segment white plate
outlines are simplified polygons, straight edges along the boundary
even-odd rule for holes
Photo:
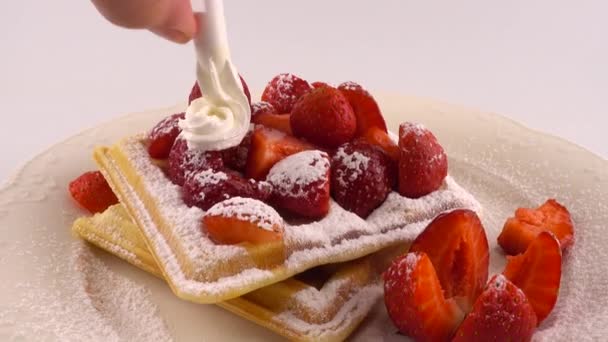
[[[145,113],[132,114],[88,130],[52,147],[25,165],[0,191],[0,266],[3,280],[0,285],[0,340],[143,340],[166,339],[169,333],[176,341],[215,340],[273,340],[279,337],[213,305],[197,305],[177,299],[163,282],[102,252],[94,251],[92,255],[71,236],[69,229],[74,218],[83,214],[72,202],[66,190],[68,182],[84,171],[96,168],[90,157],[94,145],[109,144],[120,137],[147,129],[163,116],[177,111],[179,106]],[[600,340],[608,334],[608,259],[605,230],[608,222],[608,162],[568,142],[533,131],[498,116],[436,102],[401,96],[379,96],[379,101],[391,128],[395,129],[398,122],[409,120],[423,123],[434,131],[450,157],[450,171],[460,183],[472,192],[484,206],[483,219],[491,246],[491,273],[500,272],[505,260],[495,242],[504,221],[518,206],[536,206],[552,196],[570,208],[576,226],[574,247],[566,254],[561,291],[555,311],[540,327],[534,337],[540,340]],[[380,305],[375,312],[353,336],[360,340],[397,338]]]

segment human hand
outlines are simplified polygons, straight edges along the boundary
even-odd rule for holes
[[[186,43],[193,37],[197,30],[197,23],[192,8],[190,0],[91,0],[100,13],[108,20],[114,24],[127,28],[140,29],[147,29],[167,39],[177,43]]]

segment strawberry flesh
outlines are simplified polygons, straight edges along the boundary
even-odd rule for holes
[[[386,133],[387,133],[387,126],[377,103],[370,93],[364,89],[361,85],[353,82],[346,82],[339,85],[338,88],[347,99],[351,106],[356,117],[356,136],[363,136],[367,130],[373,127],[377,128]]]
[[[265,113],[261,113],[253,117],[252,122],[258,124],[262,125],[269,128],[275,129],[289,135],[292,135],[292,132],[290,122],[290,114],[281,114]]]
[[[118,199],[103,176],[100,171],[90,171],[84,173],[69,183],[69,191],[73,199],[83,207],[92,213],[97,213],[102,212],[110,206],[118,203]]]

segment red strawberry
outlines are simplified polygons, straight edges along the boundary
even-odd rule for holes
[[[398,145],[391,138],[386,132],[381,129],[377,127],[371,127],[362,135],[361,140],[377,146],[381,149],[396,163],[399,161],[401,152]]]
[[[310,85],[314,88],[329,87],[330,87],[330,85],[324,82],[322,82],[316,81],[318,82],[314,82]]]
[[[294,105],[291,116],[291,127],[295,136],[304,138],[309,141],[322,147],[333,148],[351,140],[354,136],[356,128],[356,118],[350,105],[342,93],[334,88],[328,87],[321,87],[313,90],[301,97],[299,101]]]
[[[384,275],[384,300],[389,316],[400,332],[411,337],[417,341],[447,341],[463,319],[464,314],[453,298],[445,299],[437,274],[450,270],[435,269],[428,256],[422,252],[411,252],[394,260]]]
[[[178,185],[183,185],[187,175],[191,173],[196,173],[208,169],[220,170],[224,167],[221,152],[217,151],[203,151],[196,149],[189,149],[186,140],[182,139],[177,139],[174,144],[169,155],[168,170],[168,176],[171,181]]]
[[[324,216],[328,213],[330,196],[329,191],[330,182],[329,184],[330,165],[328,155],[324,152],[315,150],[296,153],[289,156],[275,164],[270,170],[267,177],[267,181],[273,186],[273,191],[272,200],[278,207],[296,215],[311,218],[320,218]]]
[[[189,100],[188,104],[189,104],[194,100],[198,98],[202,97],[202,93],[197,81],[196,80],[193,86],[189,95]],[[241,75],[239,75],[243,89],[244,92],[247,98],[250,105],[251,105],[251,97],[249,89],[247,84]]]
[[[502,275],[496,275],[490,281],[483,292],[476,301],[472,311],[467,316],[458,329],[452,341],[456,342],[517,341],[530,341],[537,324],[536,315],[525,294],[511,282]]]
[[[229,148],[225,150],[221,151],[224,164],[228,167],[241,172],[245,170],[248,154],[250,147],[253,130],[249,130],[239,145]]]
[[[388,156],[374,146],[364,142],[345,143],[339,147],[332,157],[331,184],[331,192],[334,199],[339,205],[363,218],[367,217],[373,210],[382,204],[392,189],[396,181],[396,174],[395,165]]]
[[[426,253],[436,269],[444,294],[446,298],[458,298],[458,303],[465,312],[469,311],[478,295],[482,292],[488,278],[489,256],[489,250],[488,243],[484,229],[476,213],[472,211],[460,209],[441,214],[435,218],[415,240],[410,248],[410,252],[422,252]]]
[[[308,82],[292,74],[284,73],[276,76],[269,82],[264,91],[261,98],[263,101],[271,103],[279,113],[291,113],[293,107],[300,97],[312,89]]]
[[[507,278],[523,291],[527,297],[535,311],[539,324],[547,317],[552,310],[557,300],[560,285],[562,256],[559,242],[552,233],[545,231],[538,234],[536,238],[532,241],[524,254],[512,257],[508,257],[508,262],[503,274]]]
[[[549,199],[542,205],[536,209],[520,208],[516,210],[515,216],[508,219],[505,224],[501,233],[498,238],[498,243],[507,254],[514,255],[523,253],[538,234],[543,231],[551,231],[558,239],[563,250],[570,246],[573,242],[573,225],[570,214],[566,208],[553,199]]]
[[[339,85],[338,88],[347,99],[351,106],[356,117],[357,127],[356,132],[356,136],[362,136],[370,127],[375,127],[387,133],[387,127],[378,105],[370,93],[366,91],[363,87],[356,83],[352,82],[346,82]]]
[[[399,191],[401,195],[411,198],[418,198],[430,193],[438,189],[447,175],[448,165],[446,154],[434,135],[428,130],[421,125],[406,122],[400,125],[399,140],[399,145],[401,152],[399,163]]]
[[[218,203],[209,209],[203,218],[203,228],[214,242],[221,244],[235,244],[243,242],[247,242],[255,244],[265,244],[275,242],[282,242],[284,226],[283,220],[275,210],[262,202],[247,198],[235,197]]]
[[[257,115],[262,114],[278,114],[276,110],[270,103],[262,101],[251,104],[253,105],[251,107],[252,114],[251,112],[252,118],[252,119],[256,117]]]
[[[248,178],[252,178],[260,180],[265,178],[268,172],[273,165],[282,159],[288,156],[305,150],[314,149],[314,146],[276,130],[263,127],[256,127],[252,135],[251,142],[245,173]]]
[[[255,116],[252,121],[257,124],[260,124],[266,127],[275,129],[292,136],[292,132],[290,122],[290,114],[279,114],[263,113]]]
[[[165,118],[155,125],[148,135],[148,142],[149,140],[148,151],[150,157],[157,159],[163,159],[167,158],[172,147],[177,137],[182,132],[178,125],[179,120],[184,119],[186,113],[177,113],[179,114],[174,114]]]
[[[69,183],[69,191],[74,200],[91,213],[97,213],[102,212],[110,206],[118,203],[118,199],[103,176],[100,171],[90,171],[81,175]]]
[[[183,198],[185,203],[189,206],[196,206],[204,210],[208,210],[213,205],[229,198],[236,197],[242,197],[258,199],[264,201],[268,199],[272,191],[272,187],[267,182],[258,182],[252,179],[247,180],[235,172],[225,172],[208,169],[200,172],[191,174],[187,177],[183,187]]]

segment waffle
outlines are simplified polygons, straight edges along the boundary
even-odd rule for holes
[[[382,294],[381,283],[378,276],[397,253],[405,252],[403,246],[382,251],[354,261],[322,266],[283,281],[251,292],[241,297],[218,303],[222,307],[244,318],[254,322],[292,340],[309,341],[335,341],[345,339],[359,324],[366,316]],[[104,213],[78,219],[73,226],[73,231],[83,239],[103,249],[160,278],[163,276],[138,229],[122,205],[116,205],[107,209]]]
[[[159,163],[148,156],[145,135],[136,135],[124,139],[112,146],[97,148],[94,153],[94,158],[108,182],[140,229],[160,270],[176,295],[184,299],[201,303],[214,303],[238,297],[253,290],[279,282],[316,266],[353,260],[391,246],[412,241],[425,226],[439,213],[457,208],[464,208],[476,211],[480,210],[480,204],[448,175],[440,189],[419,199],[408,199],[395,192],[390,193],[385,202],[364,220],[331,201],[329,214],[317,222],[298,222],[286,220],[282,252],[279,259],[272,246],[254,246],[247,243],[236,245],[217,245],[208,238],[201,227],[204,211],[196,207],[188,207],[182,200],[180,187],[175,185],[168,179]]]

